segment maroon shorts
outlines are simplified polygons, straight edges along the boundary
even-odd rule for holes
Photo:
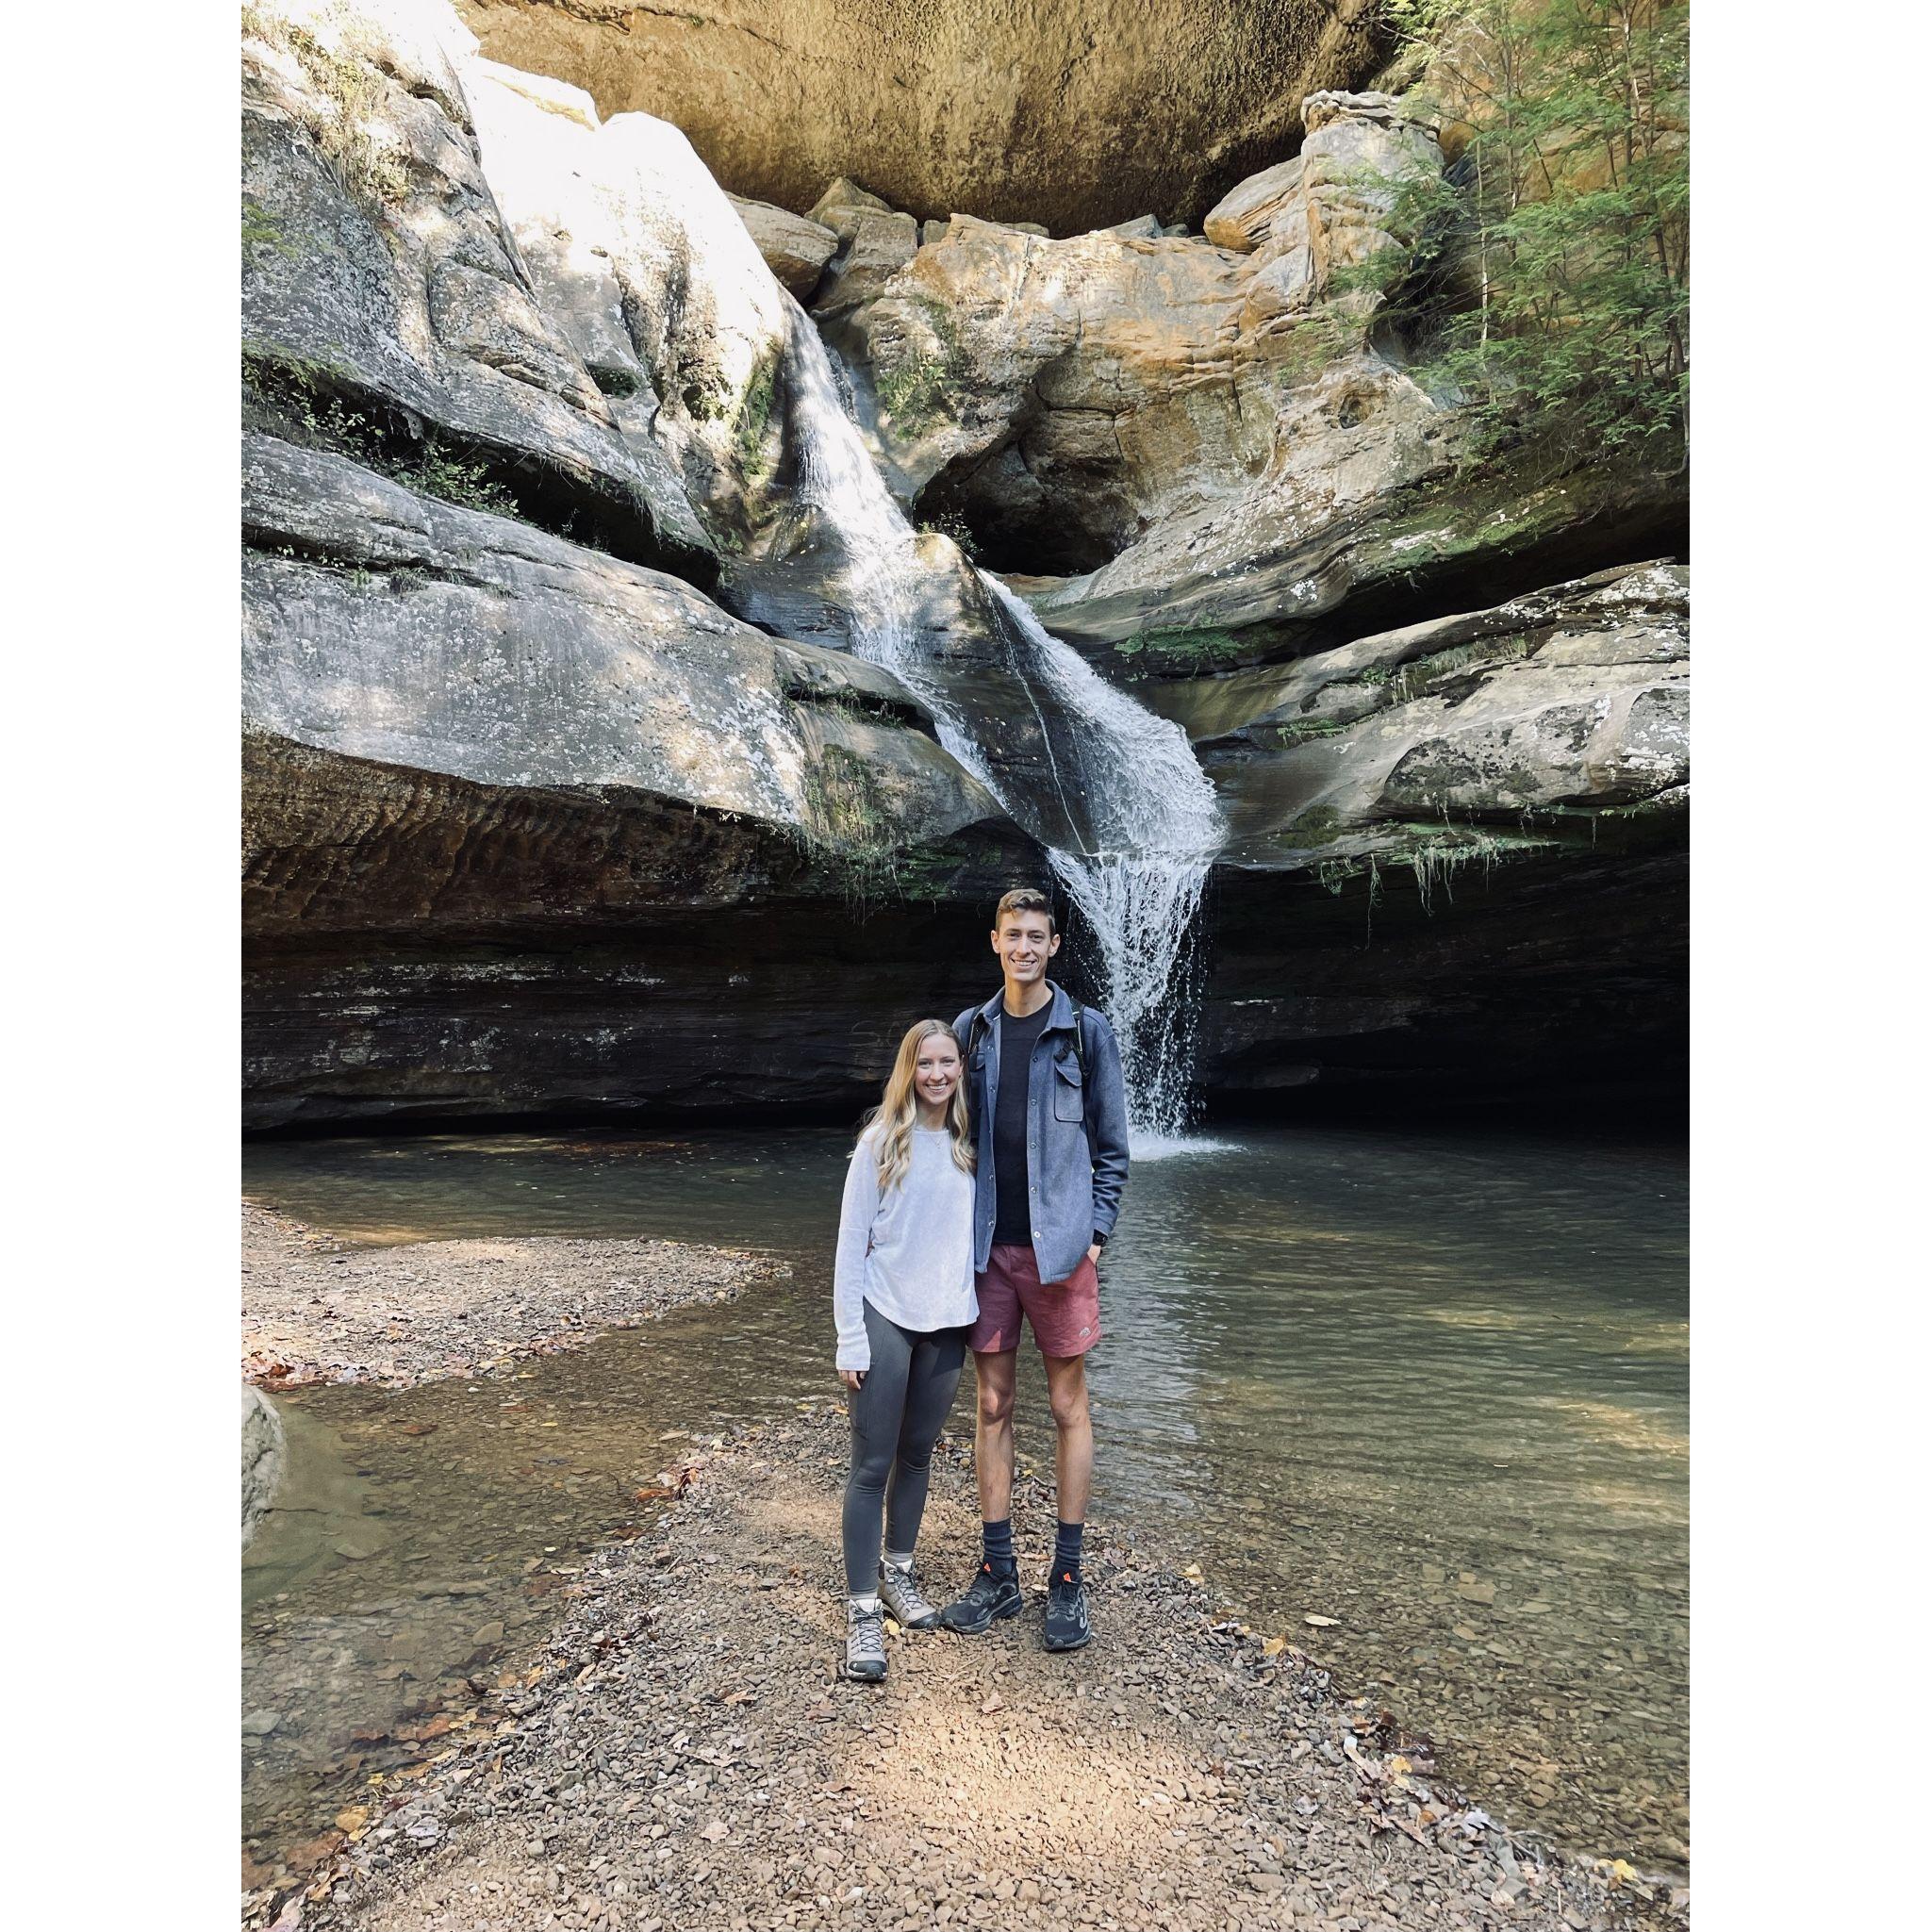
[[[979,1316],[968,1336],[968,1346],[976,1352],[1006,1352],[1018,1347],[1022,1312],[1032,1325],[1036,1344],[1044,1356],[1080,1357],[1101,1339],[1097,1266],[1084,1255],[1071,1276],[1062,1282],[1041,1283],[1032,1245],[996,1245],[990,1249],[987,1268],[976,1277]]]

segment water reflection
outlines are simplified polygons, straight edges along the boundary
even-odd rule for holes
[[[1688,1422],[1684,1168],[1676,1149],[1329,1131],[1250,1131],[1214,1156],[1142,1164],[1104,1270],[1105,1341],[1092,1365],[1099,1454],[1095,1513],[1157,1522],[1248,1620],[1288,1631],[1441,1741],[1445,1766],[1520,1821],[1645,1862],[1676,1862],[1685,1841]],[[314,1390],[296,1405],[344,1435],[370,1481],[420,1445],[397,1422],[436,1421],[438,1474],[388,1479],[381,1509],[457,1579],[488,1582],[487,1614],[460,1631],[418,1616],[438,1664],[478,1627],[540,1625],[540,1585],[562,1551],[609,1532],[663,1430],[714,1427],[830,1393],[827,1264],[847,1139],[834,1132],[259,1144],[247,1157],[250,1192],[300,1218],[367,1241],[525,1233],[678,1236],[781,1250],[799,1269],[793,1282],[536,1365],[524,1380],[420,1391]],[[277,1616],[347,1616],[373,1555],[282,1577]],[[1021,1461],[1049,1465],[1044,1387],[1028,1350],[1021,1362]],[[365,1684],[364,1651],[334,1629],[333,1670]],[[533,1480],[555,1502],[548,1516],[520,1503]],[[543,1421],[558,1425],[543,1463],[532,1445]],[[512,1390],[537,1398],[522,1413],[497,1411]],[[969,1428],[970,1377],[954,1425]]]

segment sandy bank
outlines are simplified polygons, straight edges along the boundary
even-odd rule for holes
[[[487,1372],[521,1357],[583,1346],[603,1331],[639,1325],[683,1307],[731,1299],[749,1282],[784,1272],[783,1264],[742,1251],[664,1241],[530,1238],[426,1242],[381,1247],[351,1247],[250,1202],[242,1208],[242,1348],[244,1379],[271,1390],[319,1381],[362,1381],[395,1387]]]

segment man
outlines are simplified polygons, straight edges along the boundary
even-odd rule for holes
[[[1022,1609],[1009,1518],[1015,1456],[1012,1419],[1021,1315],[1031,1326],[1045,1364],[1056,1433],[1057,1531],[1046,1616],[1046,1648],[1078,1650],[1092,1639],[1091,1619],[1082,1576],[1082,1542],[1091,1482],[1092,1435],[1083,1359],[1101,1335],[1097,1262],[1115,1222],[1129,1164],[1125,1097],[1117,1042],[1104,1015],[1079,1007],[1045,973],[1061,942],[1049,899],[1042,892],[1019,887],[999,900],[991,941],[1004,976],[1000,995],[960,1015],[954,1030],[965,1046],[977,1154],[974,1248],[979,1317],[969,1336],[978,1381],[976,1471],[983,1519],[983,1560],[971,1586],[941,1617],[946,1628],[975,1635]]]

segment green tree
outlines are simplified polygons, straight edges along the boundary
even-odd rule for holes
[[[1664,469],[1681,463],[1689,379],[1688,7],[1679,0],[1389,0],[1391,16],[1421,77],[1407,105],[1437,114],[1456,162],[1440,183],[1404,184],[1395,228],[1420,238],[1410,252],[1370,259],[1361,273],[1384,297],[1387,320],[1421,348],[1414,372],[1428,385],[1471,405],[1481,454],[1524,443],[1561,465],[1599,453]]]

